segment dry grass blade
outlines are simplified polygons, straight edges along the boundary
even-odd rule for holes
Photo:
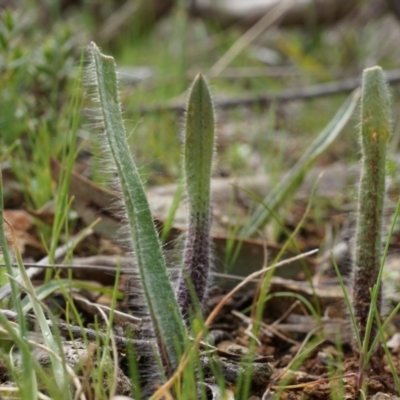
[[[233,60],[236,56],[264,31],[283,16],[290,8],[293,2],[292,0],[280,2],[266,14],[231,46],[229,49],[210,70],[210,74],[214,76],[214,77],[220,74]]]
[[[218,305],[211,313],[205,322],[205,326],[208,327],[229,299],[243,287],[269,270],[280,267],[310,256],[317,253],[319,249],[315,249],[310,251],[282,261],[274,265],[262,269],[253,273],[248,276],[225,296]],[[182,374],[189,361],[188,353],[194,350],[192,348],[198,348],[205,332],[201,331],[195,339],[193,346],[185,354],[182,358],[173,376],[158,389],[151,398],[151,400],[159,400],[168,395],[168,392],[179,378]]]

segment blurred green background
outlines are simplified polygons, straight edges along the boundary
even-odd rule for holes
[[[66,148],[77,153],[77,169],[95,182],[105,184],[108,180],[98,143],[91,136],[87,98],[82,83],[81,66],[85,64],[85,47],[94,40],[104,53],[114,56],[120,72],[121,101],[132,151],[148,186],[175,182],[179,176],[181,155],[180,138],[187,89],[196,74],[202,70],[211,85],[217,108],[218,152],[215,169],[215,177],[268,175],[274,183],[291,167],[330,120],[349,93],[348,84],[358,86],[363,68],[379,64],[396,79],[400,56],[400,25],[397,13],[397,0],[300,2],[260,0],[211,2],[203,0],[55,1],[2,1],[0,6],[0,140],[3,174],[11,174],[14,183],[6,187],[6,206],[19,208],[23,203],[32,210],[38,210],[55,196],[57,188],[51,173],[50,158],[60,159]],[[348,164],[359,159],[356,115],[340,137],[317,162],[324,167],[338,161]],[[394,110],[392,154],[396,153],[399,140],[397,110],[398,88],[392,85]],[[68,148],[73,127],[77,127],[77,148]],[[323,83],[331,83],[338,93],[329,95]],[[304,99],[311,89],[318,94]],[[264,101],[272,96],[276,101]]]

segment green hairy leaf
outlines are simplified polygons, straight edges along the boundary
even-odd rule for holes
[[[97,46],[93,42],[90,47],[92,62],[93,81],[100,106],[101,113],[108,145],[116,166],[126,209],[132,248],[135,254],[141,281],[158,341],[163,360],[172,369],[176,367],[184,344],[185,330],[172,286],[169,279],[161,247],[141,180],[128,146],[119,101],[115,63],[113,58],[101,54]]]
[[[382,226],[385,191],[385,179],[386,153],[388,141],[391,135],[390,122],[390,111],[389,94],[381,67],[375,67],[364,70],[363,74],[362,89],[361,122],[360,139],[362,150],[362,165],[358,197],[358,211],[353,289],[353,300],[354,312],[360,337],[366,345],[375,337],[376,327],[367,330],[367,320],[371,326],[369,316],[371,305],[371,291],[378,282],[378,276],[381,263],[382,247]],[[380,308],[381,296],[380,287],[377,302],[378,311]]]
[[[188,323],[190,312],[194,312],[194,301],[202,302],[206,291],[211,260],[210,249],[211,208],[210,203],[210,184],[214,151],[215,131],[214,111],[211,96],[206,81],[200,73],[194,81],[190,92],[187,109],[185,131],[184,156],[184,169],[186,189],[189,209],[189,227],[184,248],[183,261],[183,271],[178,290],[178,300],[183,317]]]

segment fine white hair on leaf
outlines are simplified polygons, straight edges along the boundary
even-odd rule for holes
[[[113,176],[112,180],[109,184],[119,195],[120,200],[116,201],[105,211],[110,212],[122,222],[118,232],[115,232],[116,238],[125,250],[133,254],[131,239],[129,236],[129,229],[126,223],[127,221],[125,206],[121,193],[121,184],[119,180],[116,168],[112,158],[110,146],[106,136],[104,120],[100,108],[92,108],[89,113],[90,119],[94,122],[92,126],[92,131],[97,133],[96,137],[101,147],[102,168],[105,168],[105,172]],[[85,81],[85,86],[87,90],[87,95],[95,105],[100,103],[93,53],[89,47],[88,56],[88,63],[86,68]],[[140,279],[135,287],[141,287]],[[118,109],[123,110],[120,103]],[[147,312],[142,316],[149,316]],[[142,310],[145,307],[139,306]],[[145,304],[144,297],[142,302]],[[137,275],[136,270],[134,275]]]
[[[116,167],[112,157],[110,145],[105,132],[106,127],[100,105],[100,99],[96,72],[94,62],[94,56],[90,47],[88,48],[88,61],[84,80],[87,97],[91,99],[94,107],[89,110],[84,110],[92,122],[90,127],[92,132],[96,132],[96,139],[101,149],[101,166],[106,174],[113,178],[110,184],[113,190],[119,194],[119,199],[109,206],[105,211],[111,213],[120,221],[121,225],[119,229],[115,234],[115,239],[127,252],[131,257],[131,262],[129,262],[129,266],[132,270],[131,278],[127,286],[126,291],[130,311],[136,315],[142,318],[146,327],[140,332],[135,333],[136,338],[150,340],[154,341],[154,345],[157,346],[154,330],[151,322],[149,309],[146,302],[142,284],[134,255],[132,239],[127,222],[127,215],[125,205],[121,191],[121,183],[119,179]],[[155,357],[151,354],[152,365],[146,365],[146,368],[139,368],[141,372],[144,381],[151,379],[157,379],[160,375]],[[119,102],[118,107],[118,112],[122,114],[121,104]]]

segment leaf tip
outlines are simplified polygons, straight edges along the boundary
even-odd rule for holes
[[[382,72],[382,68],[379,66],[375,66],[371,67],[364,69],[364,73],[377,72]]]

